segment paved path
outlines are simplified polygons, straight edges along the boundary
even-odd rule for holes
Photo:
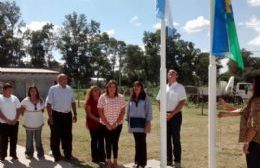
[[[76,166],[71,164],[71,163],[63,161],[62,160],[58,162],[54,162],[54,158],[48,155],[45,155],[45,160],[38,160],[36,153],[34,154],[34,158],[30,160],[25,158],[25,153],[24,155],[25,149],[25,148],[19,145],[17,145],[17,152],[18,160],[12,160],[12,158],[10,157],[6,157],[6,160],[2,162],[0,162],[0,168],[30,168],[28,167],[35,168],[76,168]]]
[[[68,162],[62,160],[58,162],[54,162],[54,158],[48,155],[45,155],[45,160],[38,160],[36,153],[34,154],[34,158],[32,159],[26,159],[25,156],[24,151],[25,153],[25,148],[19,145],[17,145],[17,152],[18,160],[12,160],[12,158],[10,157],[6,157],[6,160],[2,162],[0,162],[0,168],[80,168]],[[160,161],[156,160],[149,160],[147,164],[146,168],[160,168]],[[134,164],[132,163],[128,163],[130,164],[126,164],[119,167],[121,168],[132,168]]]

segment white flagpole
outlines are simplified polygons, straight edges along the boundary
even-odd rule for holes
[[[208,86],[209,84],[208,91],[208,100],[209,104],[208,109],[209,114],[208,115],[208,146],[209,164],[209,168],[216,168],[216,62],[215,58],[212,54],[212,41],[214,18],[214,13],[215,0],[210,0],[210,45],[209,68],[209,72],[208,77],[209,75],[208,81],[209,79]]]
[[[160,93],[161,91],[160,98],[160,148],[161,148],[160,152],[161,168],[165,168],[167,167],[166,158],[167,155],[166,150],[167,143],[166,139],[166,32],[165,19],[162,19],[161,22],[161,36],[160,34],[161,42],[161,48],[160,52],[161,60],[160,79]]]

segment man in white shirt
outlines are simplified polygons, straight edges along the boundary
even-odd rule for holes
[[[181,166],[181,148],[180,133],[182,121],[182,109],[185,104],[186,96],[185,88],[180,84],[177,81],[177,79],[178,75],[176,71],[172,69],[171,68],[168,72],[167,76],[168,82],[166,88],[166,95],[167,103],[166,101],[167,113],[167,165],[169,166],[173,166],[173,155],[174,157],[174,164],[175,168],[180,168]],[[160,90],[156,98],[159,102],[160,98]]]
[[[47,109],[49,117],[49,121],[48,121],[53,127],[51,138],[52,150],[55,161],[59,161],[61,159],[60,146],[60,141],[62,141],[62,146],[64,151],[64,155],[67,160],[71,160],[72,158],[72,121],[75,122],[77,121],[77,116],[75,100],[74,100],[72,88],[68,85],[67,84],[67,75],[63,74],[59,74],[57,78],[58,84],[53,86],[49,89],[49,92],[47,98]],[[73,111],[73,115],[72,117],[72,113]]]
[[[18,98],[12,94],[13,88],[12,90],[12,85],[8,83],[5,83],[3,87],[3,95],[0,95],[0,157],[1,161],[4,161],[7,154],[8,141],[10,141],[10,151],[9,153],[11,157],[15,160],[17,160],[16,149],[18,132],[19,122],[18,123],[19,116],[20,102]]]

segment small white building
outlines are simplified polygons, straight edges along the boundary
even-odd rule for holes
[[[8,82],[12,84],[14,89],[14,95],[16,95],[20,100],[27,96],[28,88],[33,85],[36,85],[39,90],[40,94],[41,97],[45,99],[48,93],[49,88],[54,84],[57,79],[57,76],[60,72],[46,69],[20,68],[1,68],[0,66],[0,93],[2,93],[2,87],[4,83]]]

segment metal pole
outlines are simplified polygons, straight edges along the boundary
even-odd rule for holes
[[[208,113],[209,111],[208,120],[208,142],[209,148],[208,146],[209,162],[209,168],[216,168],[216,62],[215,57],[211,54],[212,46],[212,39],[214,22],[213,21],[214,15],[215,11],[214,13],[215,0],[210,0],[210,47],[210,51],[209,62],[210,60],[209,69],[209,82],[208,93],[209,97],[208,102],[209,100]]]
[[[160,143],[161,151],[160,149],[161,154],[160,158],[161,162],[161,168],[165,168],[167,167],[166,156],[167,156],[166,149],[167,144],[166,137],[166,114],[166,36],[165,21],[163,18],[161,21],[161,54],[160,52],[161,57],[161,61],[160,78],[160,89],[161,93],[160,96],[161,96],[160,101],[160,134],[161,140],[160,138]]]

